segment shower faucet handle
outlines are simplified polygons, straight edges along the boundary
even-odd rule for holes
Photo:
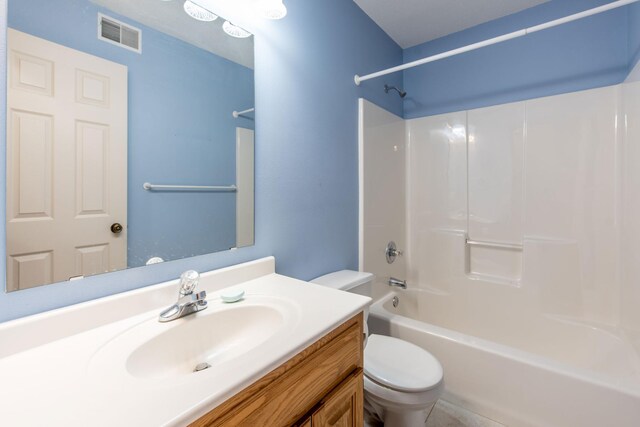
[[[397,248],[396,244],[394,241],[390,241],[386,247],[385,252],[386,259],[389,264],[393,263],[395,260],[397,256],[402,256],[404,252],[398,249]]]

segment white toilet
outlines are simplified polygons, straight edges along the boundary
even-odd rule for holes
[[[395,338],[371,333],[365,341],[364,365],[365,408],[383,421],[387,427],[417,427],[424,426],[426,419],[441,393],[443,376],[442,366],[436,358],[425,350],[409,342]],[[325,275],[311,281],[313,283],[370,297],[374,277],[373,274],[344,270]]]

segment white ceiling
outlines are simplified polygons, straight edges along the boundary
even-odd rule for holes
[[[356,4],[402,48],[407,48],[493,20],[546,2],[549,0],[354,0]]]
[[[225,19],[220,18],[212,22],[203,22],[195,20],[186,14],[183,9],[184,0],[163,1],[155,0],[90,0],[91,2],[152,28],[242,65],[253,69],[254,52],[253,47],[253,38],[239,39],[228,36],[221,28]],[[142,39],[144,53],[144,32]]]

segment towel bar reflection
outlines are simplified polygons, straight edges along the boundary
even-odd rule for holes
[[[470,246],[492,247],[495,248],[515,250],[522,251],[524,246],[517,244],[491,242],[475,241],[468,238],[466,240],[466,244]]]
[[[234,111],[232,112],[232,116],[237,119],[238,118],[244,115],[255,111],[255,108],[251,108],[246,110],[240,111]]]
[[[187,191],[201,191],[224,192],[236,192],[238,188],[234,185],[228,186],[205,186],[183,185],[174,185],[156,184],[152,184],[147,182],[143,184],[143,188],[148,191],[155,190],[164,190]]]

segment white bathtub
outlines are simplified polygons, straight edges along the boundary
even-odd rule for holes
[[[640,426],[640,357],[623,334],[604,330],[574,320],[533,313],[522,313],[518,316],[506,316],[500,305],[485,308],[482,312],[465,310],[453,297],[423,290],[407,290],[390,293],[372,305],[369,318],[370,332],[389,335],[410,341],[428,350],[440,360],[445,370],[445,399],[509,426],[602,427]],[[392,302],[394,295],[400,299],[395,309]]]

